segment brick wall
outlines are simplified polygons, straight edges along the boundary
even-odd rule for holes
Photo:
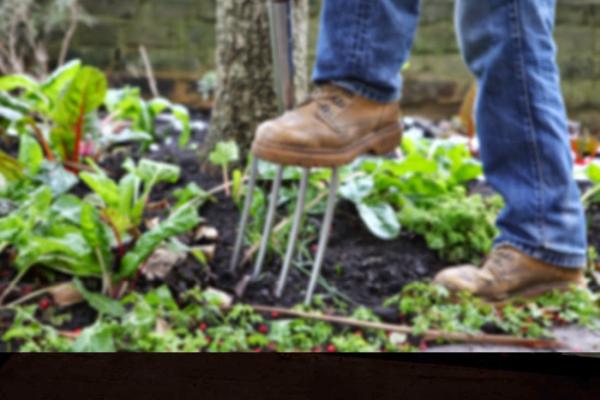
[[[87,62],[106,68],[114,81],[136,79],[143,84],[143,76],[138,49],[139,44],[144,44],[148,50],[162,90],[180,100],[199,106],[195,81],[213,67],[214,41],[214,11],[216,0],[83,0],[84,5],[96,19],[94,27],[84,27],[79,30],[73,43],[72,54],[82,58]],[[404,106],[410,112],[417,112],[434,116],[445,116],[454,114],[471,78],[458,53],[452,20],[454,0],[422,0],[422,19],[414,49],[405,89]],[[563,78],[563,88],[571,117],[581,120],[594,129],[600,130],[600,0],[559,0],[556,36],[559,47],[559,57]],[[318,0],[312,0],[314,27],[312,36],[316,36]]]

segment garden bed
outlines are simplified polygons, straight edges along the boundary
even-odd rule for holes
[[[273,295],[297,192],[298,169],[287,167],[271,247],[262,272],[256,280],[248,279],[253,266],[248,260],[232,273],[229,264],[238,225],[244,174],[235,142],[219,143],[209,157],[212,169],[199,160],[208,128],[205,115],[194,114],[164,99],[143,100],[135,88],[107,91],[103,98],[93,90],[69,84],[85,77],[102,89],[103,73],[73,61],[58,74],[63,78],[41,83],[8,77],[3,85],[24,90],[22,99],[4,94],[0,100],[15,110],[3,111],[8,121],[0,121],[18,134],[2,136],[1,166],[10,176],[11,191],[0,204],[0,219],[5,231],[0,238],[0,331],[9,343],[0,341],[0,351],[8,345],[29,350],[100,350],[167,351],[296,350],[386,351],[423,349],[437,340],[471,340],[474,333],[508,334],[536,339],[549,335],[551,326],[576,322],[591,326],[600,313],[594,296],[584,291],[548,294],[535,302],[518,302],[495,308],[465,294],[453,299],[446,290],[427,283],[442,267],[458,263],[479,263],[489,250],[496,232],[493,222],[503,202],[482,180],[482,167],[462,137],[442,141],[412,119],[400,151],[385,158],[364,158],[342,169],[342,183],[329,245],[313,304],[299,312],[294,306],[303,302],[314,257],[329,177],[327,170],[314,170],[308,185],[307,214],[300,232],[298,249],[282,299]],[[247,232],[247,248],[254,248],[260,239],[274,167],[263,163]],[[590,246],[600,247],[600,207],[590,195],[588,211]],[[49,289],[62,281],[79,297],[75,305],[61,305]],[[64,94],[95,103],[95,109],[61,108]],[[590,252],[590,288],[597,290],[594,254]],[[286,309],[258,312],[248,305],[275,305]],[[337,315],[321,321],[314,311]],[[485,341],[513,341],[509,338],[484,337]],[[381,319],[406,326],[380,326]],[[48,144],[35,128],[47,130]],[[223,310],[215,310],[215,291]],[[88,117],[97,123],[89,128],[84,122]],[[57,90],[57,84],[66,85],[66,91]]]

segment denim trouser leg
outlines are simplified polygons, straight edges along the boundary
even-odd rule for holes
[[[574,268],[584,266],[586,261],[586,243],[585,220],[579,192],[572,175],[572,163],[567,134],[567,118],[560,90],[558,67],[555,60],[556,50],[552,37],[556,0],[458,0],[456,13],[459,39],[466,62],[478,79],[479,89],[476,117],[481,146],[481,155],[487,180],[504,198],[506,205],[497,222],[500,232],[496,244],[508,243],[534,257],[559,266]],[[313,78],[317,82],[333,82],[374,100],[385,102],[397,100],[401,92],[400,68],[408,58],[418,21],[419,0],[325,0],[318,49],[318,55]]]
[[[571,153],[568,141],[567,119],[560,88],[559,73],[556,61],[556,49],[552,36],[554,25],[555,0],[458,0],[456,14],[459,41],[467,64],[478,79],[479,93],[476,110],[477,127],[481,146],[481,156],[487,180],[505,199],[506,207],[496,221],[501,233],[496,244],[508,243],[541,260],[564,267],[583,267],[586,262],[586,242],[585,219],[579,191],[573,178]]]
[[[400,69],[408,59],[418,23],[419,9],[419,0],[324,0],[321,18],[321,28],[317,51],[317,60],[312,78],[316,83],[331,82],[376,101],[391,102],[400,99],[401,85]]]

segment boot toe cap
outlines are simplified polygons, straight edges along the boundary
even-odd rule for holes
[[[479,270],[475,267],[466,265],[467,266],[461,266],[444,269],[435,276],[433,282],[436,284],[443,286],[449,290],[454,291],[468,291],[472,293],[476,293],[480,286],[480,281],[478,277]]]

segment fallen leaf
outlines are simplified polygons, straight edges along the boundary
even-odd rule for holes
[[[203,226],[199,227],[195,234],[194,239],[197,242],[204,241],[208,241],[212,242],[217,241],[219,237],[219,233],[217,229],[211,226]]]
[[[233,297],[229,294],[220,290],[210,287],[203,292],[211,302],[213,301],[223,308],[229,308],[233,303]]]
[[[167,321],[161,318],[156,319],[155,332],[159,334],[164,334],[170,330],[171,328]]]
[[[59,306],[64,307],[72,305],[77,304],[83,301],[83,297],[72,282],[68,282],[55,286],[48,291],[52,298],[54,303]]]
[[[158,218],[146,219],[145,221],[145,225],[148,230],[151,230],[155,228],[159,225],[160,221],[161,220],[157,217]]]
[[[159,248],[141,265],[141,270],[143,275],[150,280],[164,279],[172,269],[184,256],[179,253],[176,253],[165,248]]]
[[[216,252],[216,245],[212,244],[213,245],[208,245],[198,246],[194,248],[202,252],[207,262],[209,262],[213,260]]]

